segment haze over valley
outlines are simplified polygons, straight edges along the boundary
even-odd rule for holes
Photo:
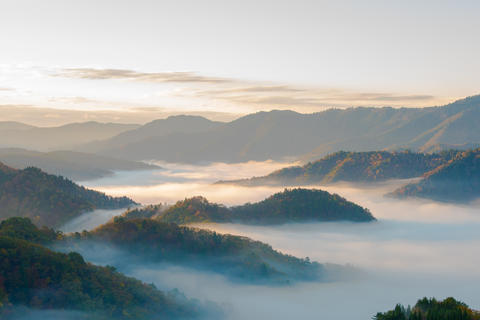
[[[265,319],[380,320],[480,320],[480,87],[479,1],[280,0],[228,1],[1,0],[0,13],[0,320],[261,320]]]

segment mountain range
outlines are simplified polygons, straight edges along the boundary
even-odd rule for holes
[[[103,141],[85,144],[77,150],[136,160],[156,159],[171,162],[197,163],[210,162],[240,162],[252,160],[268,160],[301,159],[305,161],[319,158],[327,154],[341,150],[354,151],[393,150],[409,149],[425,152],[435,151],[453,148],[462,149],[476,147],[480,142],[480,131],[477,126],[480,121],[480,96],[472,96],[441,107],[409,108],[371,108],[363,107],[343,109],[332,109],[322,112],[310,114],[302,114],[291,111],[274,111],[251,114],[227,123],[211,121],[201,117],[179,116],[155,121]]]
[[[468,149],[480,146],[480,131],[476,129],[480,118],[480,94],[442,106],[421,108],[361,107],[342,109],[331,109],[321,112],[309,114],[278,110],[250,114],[229,122],[212,121],[202,117],[182,115],[152,121],[144,125],[88,122],[70,124],[58,127],[41,128],[14,122],[0,122],[0,148],[13,147],[39,151],[72,150],[132,160],[157,160],[186,163],[233,162],[297,159],[307,162],[340,150],[352,151],[393,150],[411,149],[422,152],[430,152],[451,149]]]
[[[37,127],[16,122],[7,121],[5,122],[0,122],[0,148],[21,148],[38,151],[47,151],[71,149],[84,143],[107,139],[117,135],[125,131],[137,128],[140,125],[134,124],[128,124],[106,123],[93,122],[73,123],[56,127]]]
[[[59,151],[41,152],[15,148],[0,148],[0,161],[9,166],[18,169],[23,169],[27,167],[37,167],[48,173],[56,175],[60,175],[76,181],[90,180],[112,175],[117,171],[147,170],[162,169],[158,166],[136,161],[112,158],[112,157],[86,153],[70,151]]]

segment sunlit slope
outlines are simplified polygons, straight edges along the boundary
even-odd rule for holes
[[[480,319],[480,312],[470,309],[465,303],[458,301],[451,297],[447,298],[442,301],[439,301],[434,298],[426,298],[418,300],[416,304],[412,307],[408,306],[407,308],[399,304],[392,310],[382,313],[378,313],[372,318],[375,320],[421,320],[425,319],[432,320],[476,320]]]
[[[378,151],[364,152],[348,152],[343,151],[331,154],[319,160],[307,164],[303,166],[296,166],[284,168],[262,177],[255,177],[248,179],[216,182],[220,184],[234,184],[248,186],[271,185],[294,185],[324,183],[322,184],[341,181],[354,182],[371,182],[384,181],[390,179],[403,179],[417,177],[447,162],[456,155],[456,151],[447,151],[436,154],[432,154],[416,153],[407,151],[397,152]]]
[[[480,197],[480,149],[458,153],[455,158],[445,164],[427,173],[421,181],[417,183],[407,185],[394,191],[391,195],[402,198],[409,197],[414,197],[427,198],[439,201],[467,202]]]
[[[260,202],[246,204],[229,208],[223,205],[210,202],[202,196],[185,199],[166,209],[160,206],[148,206],[144,208],[138,208],[128,211],[124,214],[124,218],[146,217],[153,218],[159,221],[183,224],[205,222],[233,222],[246,224],[269,225],[283,224],[287,223],[340,221],[366,222],[376,220],[368,210],[336,194],[332,194],[321,190],[296,188],[298,189],[286,189],[282,192],[276,193]]]
[[[188,125],[177,126],[175,130],[164,130],[172,120],[160,120],[161,126],[151,124],[109,140],[91,146],[91,151],[134,160],[154,159],[175,162],[197,163],[202,162],[239,162],[253,160],[296,158],[300,157],[304,160],[318,159],[327,154],[341,150],[356,151],[387,150],[396,150],[404,148],[425,151],[454,148],[467,148],[480,143],[480,133],[476,125],[480,120],[480,96],[473,96],[442,107],[412,108],[360,108],[334,109],[312,114],[302,114],[290,111],[257,112],[223,124],[209,124],[202,118],[189,119]]]

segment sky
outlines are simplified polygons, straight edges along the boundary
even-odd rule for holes
[[[480,81],[480,44],[477,40],[480,30],[480,1],[288,1],[246,0],[242,1],[84,0],[0,0],[0,120],[22,120],[52,125],[59,122],[90,120],[142,123],[152,119],[180,113],[201,114],[213,119],[228,120],[259,110],[288,109],[306,113],[320,111],[333,107],[370,106],[419,107],[444,104],[463,97],[477,94]]]

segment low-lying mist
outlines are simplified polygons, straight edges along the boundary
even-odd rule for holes
[[[98,209],[93,211],[85,213],[69,221],[58,229],[64,233],[75,232],[80,232],[84,230],[91,230],[98,226],[107,222],[115,216],[119,215],[125,211],[125,209],[114,209],[112,210]]]
[[[474,308],[480,309],[480,287],[478,283],[480,276],[478,249],[480,245],[480,202],[462,206],[422,200],[399,200],[382,197],[406,181],[391,181],[386,183],[371,185],[338,184],[318,187],[338,194],[369,209],[378,221],[370,223],[321,223],[291,224],[272,227],[249,226],[236,224],[203,224],[198,226],[220,232],[247,236],[267,243],[280,251],[320,262],[351,264],[365,271],[365,277],[337,282],[321,283],[301,283],[284,287],[255,286],[233,283],[218,275],[177,266],[148,264],[119,264],[123,271],[147,282],[152,282],[162,289],[178,288],[190,297],[212,300],[224,306],[229,319],[264,319],[268,318],[285,319],[326,319],[333,320],[370,319],[376,312],[389,309],[397,303],[413,304],[422,296],[442,298],[453,296],[465,302]],[[255,174],[239,170],[236,165],[184,166],[178,165],[173,168],[160,172],[152,172],[147,180],[142,174],[122,173],[108,181],[96,180],[87,185],[114,195],[126,195],[145,204],[164,202],[173,203],[178,200],[195,195],[203,195],[212,201],[230,205],[259,201],[284,188],[278,187],[259,187],[251,188],[211,184],[217,180],[262,175],[271,171],[267,164],[256,168]],[[96,254],[108,260],[108,253],[99,249]]]

